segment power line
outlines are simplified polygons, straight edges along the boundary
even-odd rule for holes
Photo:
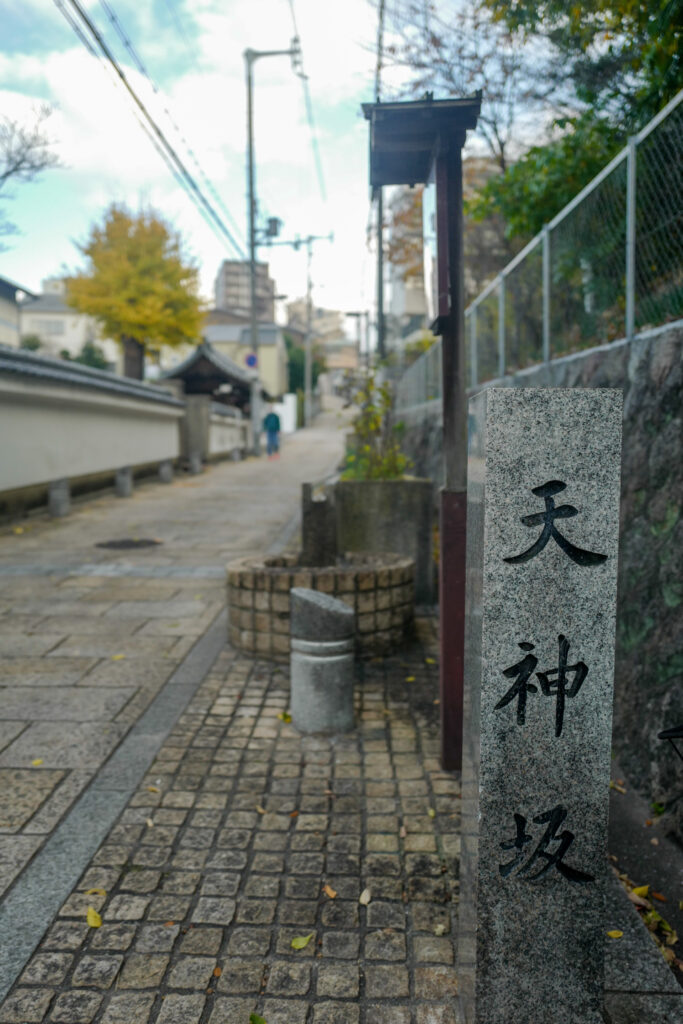
[[[311,144],[318,182],[323,201],[327,202],[327,197],[324,179],[319,146],[314,118],[312,101],[309,87],[308,78],[303,69],[303,57],[293,0],[287,0],[290,9],[295,37],[299,42],[299,69],[297,73],[302,82],[305,106],[311,137]]]
[[[220,233],[223,241],[227,240],[233,249],[243,259],[244,253],[227,226],[206,197],[176,151],[133,88],[96,27],[78,0],[68,0],[71,6],[96,42],[101,52],[132,99],[149,127],[148,134],[153,133],[157,150],[163,151],[165,162],[171,165],[176,179],[182,182],[182,186],[208,220],[216,234]],[[56,5],[66,18],[67,13],[61,0],[55,0]],[[67,21],[74,27],[72,18],[67,16]],[[80,30],[77,35],[83,42],[83,34]],[[92,53],[93,46],[91,42],[88,48]]]
[[[238,226],[208,176],[203,169],[194,151],[168,108],[167,102],[158,84],[151,75],[133,45],[120,20],[110,4],[105,0],[100,0],[101,5],[124,46],[130,55],[139,73],[143,75],[149,83],[154,93],[160,100],[163,111],[188,154],[205,186],[226,217],[242,248],[245,244]]]

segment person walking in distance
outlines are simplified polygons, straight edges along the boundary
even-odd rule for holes
[[[272,406],[271,406],[263,422],[263,428],[266,433],[266,444],[267,454],[269,459],[279,458],[279,437],[281,426],[279,417]]]

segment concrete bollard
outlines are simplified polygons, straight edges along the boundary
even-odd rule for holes
[[[69,480],[67,478],[50,482],[48,489],[48,510],[51,517],[63,517],[69,514],[71,508]]]
[[[354,680],[354,637],[355,619],[353,610],[340,601],[326,594],[304,588],[295,588],[290,591],[291,671],[291,710],[293,723],[299,731],[307,733],[340,733],[352,729],[354,724],[353,692]]]
[[[171,460],[165,460],[159,463],[158,473],[159,481],[166,484],[172,483],[173,479],[173,464]]]
[[[115,476],[115,493],[117,497],[126,498],[132,496],[133,488],[133,479],[131,467],[124,467],[117,470]]]

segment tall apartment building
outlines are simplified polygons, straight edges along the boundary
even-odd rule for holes
[[[246,316],[250,316],[250,267],[248,261],[224,260],[219,269],[215,283],[215,297],[216,307]],[[269,275],[269,264],[258,262],[256,266],[256,313],[259,320],[271,323],[275,321],[275,282]]]

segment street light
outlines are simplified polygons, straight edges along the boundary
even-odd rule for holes
[[[265,57],[290,56],[295,74],[301,76],[301,49],[298,37],[293,37],[290,49],[282,50],[256,51],[250,48],[244,51],[247,91],[248,188],[248,225],[250,288],[250,324],[251,346],[256,359],[256,373],[251,390],[251,414],[254,454],[260,455],[260,398],[258,352],[258,326],[256,312],[256,248],[257,242],[256,215],[255,173],[253,127],[253,66],[257,60]],[[270,238],[278,234],[280,223],[277,218],[270,218],[265,232]]]

